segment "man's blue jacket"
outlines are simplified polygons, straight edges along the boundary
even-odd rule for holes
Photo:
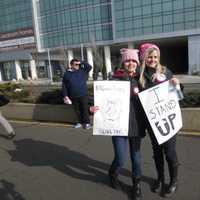
[[[82,63],[81,61],[80,68],[77,70],[69,69],[68,68],[64,74],[62,82],[62,88],[63,96],[67,96],[70,98],[75,98],[85,96],[88,94],[87,84],[88,74],[92,67],[88,63],[83,61]]]

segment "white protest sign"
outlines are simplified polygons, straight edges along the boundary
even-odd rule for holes
[[[176,89],[167,81],[165,82],[160,84],[146,90],[140,93],[139,92],[139,97],[152,128],[156,138],[159,144],[161,144],[165,142],[175,135],[181,128],[182,126],[182,119],[181,112],[177,96],[177,94]]]
[[[129,115],[130,93],[130,82],[128,81],[94,81],[94,105],[99,107],[99,110],[94,114],[93,123],[93,135],[116,136],[127,136],[128,134],[129,122]]]

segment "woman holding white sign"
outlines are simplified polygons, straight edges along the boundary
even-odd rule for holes
[[[179,165],[176,150],[176,135],[171,138],[166,142],[160,145],[158,143],[155,136],[153,131],[149,123],[147,117],[145,122],[151,141],[153,149],[153,154],[156,168],[158,177],[154,183],[152,187],[152,192],[161,192],[161,196],[169,196],[173,194],[177,189],[177,185],[178,165]],[[141,44],[140,51],[140,57],[142,64],[141,63],[140,82],[141,88],[144,90],[152,87],[165,81],[169,80],[175,85],[179,85],[178,79],[174,78],[172,73],[169,69],[164,66],[160,65],[160,50],[158,46],[154,44],[149,43]],[[164,162],[164,158],[165,156],[168,166],[170,178],[170,182],[167,189],[165,189]]]
[[[118,177],[120,170],[124,165],[127,159],[128,155],[128,146],[129,149],[132,165],[133,196],[133,200],[140,200],[142,195],[141,194],[141,187],[140,183],[142,174],[141,165],[141,151],[140,153],[141,140],[145,135],[145,131],[142,131],[141,122],[141,116],[142,108],[138,96],[139,90],[138,83],[139,79],[139,75],[137,72],[137,68],[139,64],[138,50],[134,49],[121,49],[122,61],[122,68],[116,71],[114,75],[112,76],[112,80],[126,81],[130,81],[130,86],[131,84],[130,90],[129,123],[129,127],[128,136],[112,136],[112,140],[114,151],[114,159],[109,170],[109,175],[111,186],[116,189],[120,189],[120,183]],[[97,106],[92,107],[94,113],[98,108]]]

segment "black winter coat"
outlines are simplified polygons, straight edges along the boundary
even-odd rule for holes
[[[145,84],[145,88],[141,88],[141,91],[145,90],[161,83],[165,81],[166,81],[170,80],[173,76],[172,72],[167,68],[166,67],[166,71],[164,75],[165,76],[165,80],[161,81],[155,80],[153,82],[152,76],[153,78],[153,75],[156,71],[156,69],[152,68],[146,67],[144,72]],[[141,126],[145,127],[145,129],[147,129],[150,134],[153,134],[153,131],[147,117],[143,108],[142,109],[143,121]]]
[[[129,117],[129,131],[128,136],[131,137],[144,137],[145,135],[145,130],[143,126],[142,122],[144,118],[143,117],[142,106],[139,99],[138,94],[139,90],[138,83],[139,76],[137,74],[135,77],[131,77],[123,70],[119,70],[115,72],[116,73],[112,76],[111,80],[128,81],[130,81],[130,86],[131,84],[130,91],[130,98]]]
[[[145,88],[142,90],[147,89],[163,82],[163,81],[159,81],[161,82],[155,80],[154,82],[152,79],[153,74],[157,71],[153,68],[146,67],[145,71],[144,72],[145,82],[146,80]],[[164,81],[166,81],[171,79],[173,76],[172,72],[167,68],[166,69],[166,73],[164,74],[166,78]]]

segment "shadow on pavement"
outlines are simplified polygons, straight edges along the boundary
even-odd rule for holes
[[[109,165],[99,161],[92,159],[85,155],[81,153],[74,151],[70,150],[68,147],[55,144],[42,141],[39,141],[31,139],[25,139],[21,140],[17,140],[13,141],[16,148],[15,150],[10,150],[7,152],[11,155],[11,160],[20,162],[28,166],[50,166],[63,173],[74,178],[86,180],[94,182],[100,182],[98,183],[108,184],[107,176],[107,172],[109,167]],[[105,171],[105,173],[101,171]]]
[[[0,199],[3,200],[25,200],[25,198],[20,195],[22,194],[19,194],[19,193],[15,191],[15,187],[14,184],[11,183],[3,179],[1,180],[0,181]]]
[[[16,148],[15,150],[10,150],[7,152],[11,155],[11,160],[20,162],[28,166],[48,166],[52,167],[68,176],[78,179],[90,181],[102,184],[109,185],[108,175],[107,175],[110,165],[100,161],[91,158],[79,152],[74,151],[69,149],[68,147],[46,142],[42,141],[39,141],[31,139],[24,139],[22,140],[17,140],[13,141]],[[131,197],[131,191],[133,187],[121,182],[122,186],[122,191],[128,195],[128,197]],[[148,177],[143,176],[141,180],[150,185],[152,183],[152,179]],[[123,169],[120,174],[125,175],[123,176],[131,177],[130,171]]]

